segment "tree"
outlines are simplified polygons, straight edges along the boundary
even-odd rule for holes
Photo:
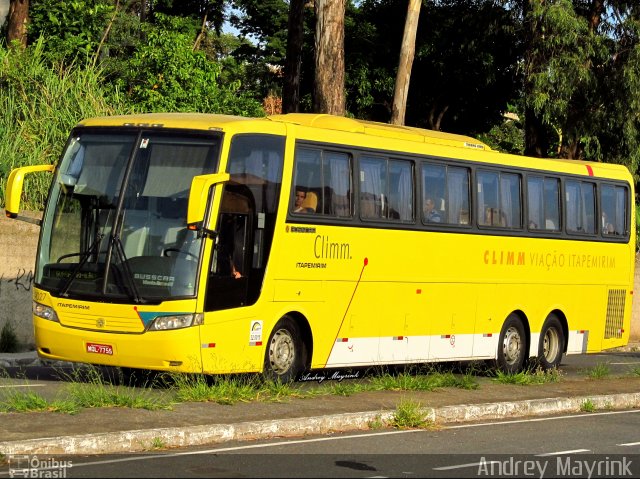
[[[409,0],[404,33],[401,47],[399,64],[397,72],[391,118],[391,124],[403,125],[405,120],[406,106],[411,74],[411,70],[414,57],[416,34],[422,0]]]
[[[637,2],[622,0],[558,0],[553,2],[542,0],[521,0],[526,40],[524,93],[526,142],[524,153],[537,156],[558,156],[564,158],[623,163],[635,174],[640,160],[640,122],[638,116],[640,105],[640,7]]]
[[[16,41],[23,47],[27,47],[27,26],[29,19],[29,0],[10,0],[9,10],[7,18],[7,43],[10,44],[14,41]]]
[[[315,0],[316,22],[315,49],[315,60],[314,111],[320,113],[336,114],[341,116],[345,114],[345,91],[344,30],[345,0]]]
[[[283,113],[295,112],[299,112],[300,82],[304,27],[304,9],[306,0],[291,0],[290,5],[288,25],[287,51],[284,72],[284,80],[282,100],[282,105]]]

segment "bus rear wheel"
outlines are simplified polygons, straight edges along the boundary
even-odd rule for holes
[[[550,315],[545,322],[541,331],[538,352],[538,364],[543,370],[547,370],[557,368],[560,364],[564,350],[564,343],[565,339],[563,330],[559,320],[555,315]]]
[[[285,382],[289,382],[294,381],[301,372],[303,372],[306,362],[306,348],[302,339],[302,335],[299,326],[292,318],[285,316],[277,323],[272,332],[266,348],[264,367],[264,375],[268,378]]]
[[[520,318],[515,314],[510,314],[504,324],[499,339],[497,355],[497,368],[502,371],[508,374],[513,374],[519,372],[523,367],[525,359],[526,345],[526,339],[524,327]]]

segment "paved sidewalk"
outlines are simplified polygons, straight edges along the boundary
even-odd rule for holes
[[[75,415],[51,412],[23,413],[0,413],[0,453],[5,455],[24,454],[98,454],[131,452],[149,450],[157,443],[172,447],[213,444],[229,441],[263,439],[276,436],[290,437],[341,431],[369,429],[371,423],[391,420],[399,403],[411,400],[421,405],[427,417],[437,424],[546,415],[569,412],[579,412],[586,400],[598,409],[624,409],[640,407],[640,377],[626,376],[595,380],[584,378],[563,378],[557,383],[524,386],[499,384],[486,377],[478,377],[479,387],[475,390],[444,388],[433,391],[399,391],[365,392],[346,397],[332,395],[305,399],[293,399],[280,402],[255,402],[224,405],[213,403],[179,403],[171,410],[153,411],[123,408],[107,408],[85,409]],[[38,364],[38,360],[29,361],[29,355],[10,358],[0,355],[0,360],[14,364]]]

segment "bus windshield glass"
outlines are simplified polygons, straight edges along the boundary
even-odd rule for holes
[[[75,297],[99,297],[116,302],[158,302],[165,299],[195,296],[198,266],[202,252],[202,241],[195,232],[187,229],[186,216],[189,190],[193,176],[211,173],[218,167],[221,134],[185,134],[174,131],[148,131],[136,129],[92,129],[75,129],[68,143],[54,181],[43,221],[43,231],[35,275],[36,284],[56,296]]]

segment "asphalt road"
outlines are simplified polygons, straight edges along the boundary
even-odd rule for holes
[[[568,415],[553,417],[455,425],[436,429],[379,431],[353,434],[335,434],[288,440],[282,439],[227,444],[208,448],[185,448],[145,455],[89,456],[73,456],[57,457],[58,463],[44,470],[49,465],[44,457],[37,463],[42,473],[60,471],[71,477],[293,477],[305,478],[328,477],[363,478],[409,477],[640,477],[640,410],[630,410]],[[0,477],[6,477],[9,471],[2,471]]]

